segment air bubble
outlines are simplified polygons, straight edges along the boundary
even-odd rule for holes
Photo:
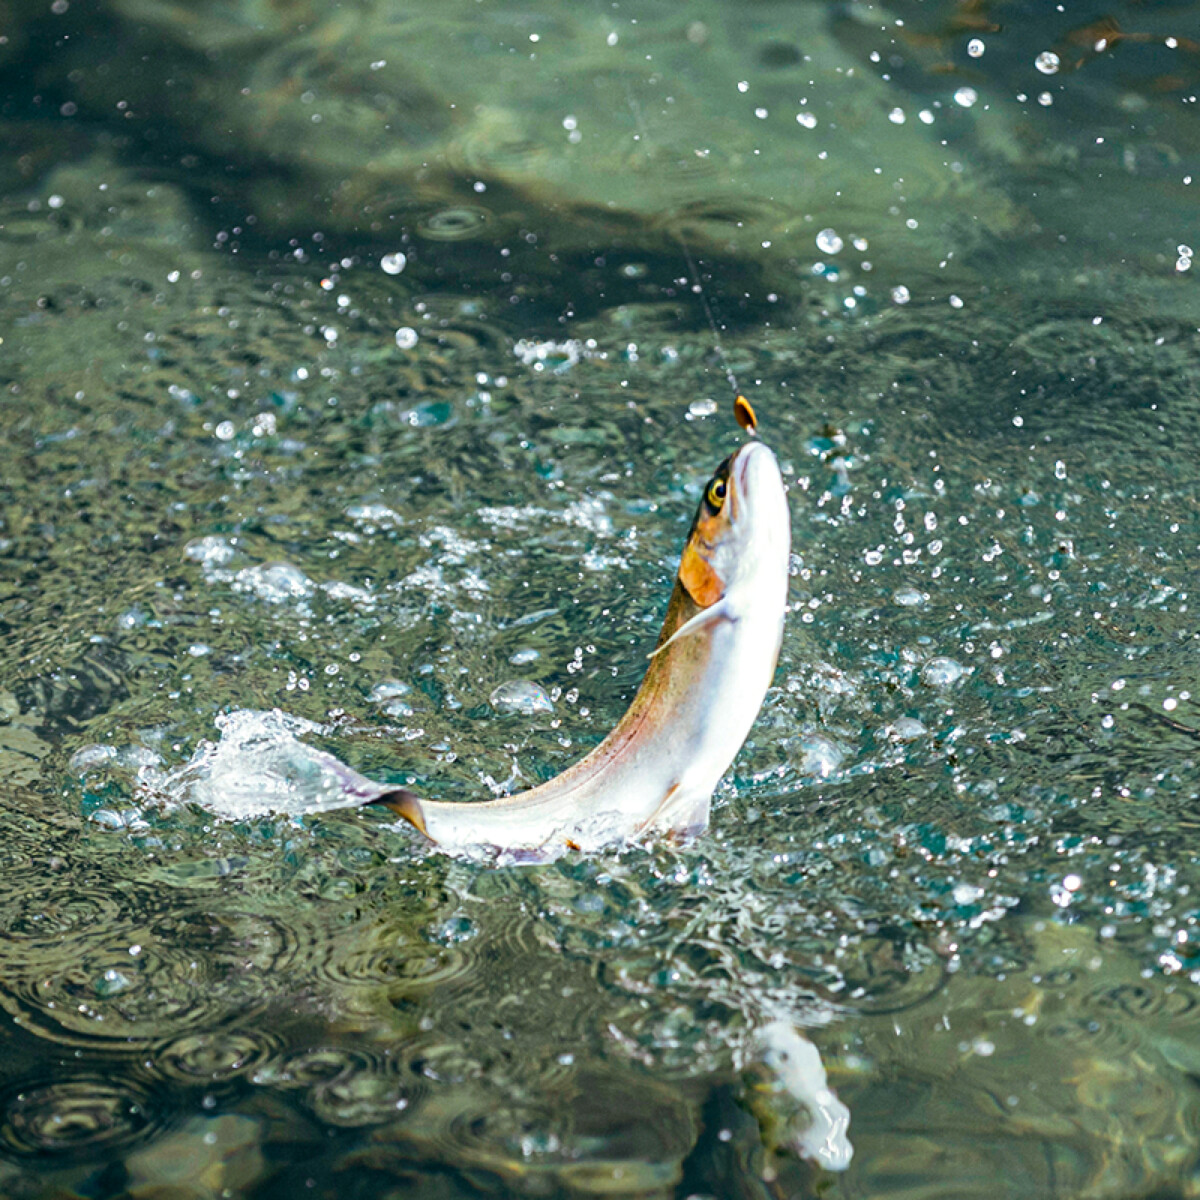
[[[396,330],[395,337],[395,342],[399,349],[404,350],[409,350],[413,348],[417,345],[419,338],[418,334],[413,328],[405,326]]]
[[[936,657],[931,659],[921,668],[921,681],[928,686],[938,688],[948,687],[956,683],[966,674],[967,668],[950,657]]]
[[[391,254],[384,255],[381,260],[380,265],[385,274],[394,276],[400,274],[405,268],[407,264],[407,256],[401,252],[396,252]]]
[[[985,44],[982,39],[976,38],[972,38],[967,45],[967,55],[973,58],[981,58],[985,51]]]
[[[1038,71],[1046,75],[1052,75],[1057,73],[1060,67],[1060,59],[1058,55],[1050,51],[1044,51],[1037,56],[1035,60],[1035,66]]]
[[[954,94],[954,99],[956,103],[965,108],[971,107],[978,101],[978,94],[975,89],[968,86],[965,86],[958,89]]]
[[[553,712],[553,705],[545,689],[535,682],[524,680],[511,680],[503,683],[493,690],[489,698],[492,706],[497,712],[504,714],[518,713],[522,715],[532,715],[539,712]]]

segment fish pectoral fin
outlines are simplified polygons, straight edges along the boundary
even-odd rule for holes
[[[677,640],[707,628],[714,624],[724,620],[736,620],[737,616],[727,596],[697,613],[676,630],[671,636],[654,650],[648,657],[653,658],[665,650]]]
[[[413,793],[401,787],[379,797],[373,802],[384,806],[410,823],[424,836],[433,840],[427,831],[425,818],[420,799]]]

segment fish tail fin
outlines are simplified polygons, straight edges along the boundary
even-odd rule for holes
[[[429,837],[421,801],[414,793],[399,787],[382,795],[373,802],[384,806],[397,815],[412,824],[422,835]]]

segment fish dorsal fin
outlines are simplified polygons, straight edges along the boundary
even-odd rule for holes
[[[682,625],[664,642],[655,649],[648,657],[653,658],[661,653],[678,640],[707,628],[714,624],[724,620],[736,620],[736,614],[727,596],[708,607],[701,610]]]

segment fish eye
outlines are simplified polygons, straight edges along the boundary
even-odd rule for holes
[[[722,506],[727,494],[727,484],[723,478],[715,478],[710,483],[706,492],[706,500],[713,509],[719,511]]]

